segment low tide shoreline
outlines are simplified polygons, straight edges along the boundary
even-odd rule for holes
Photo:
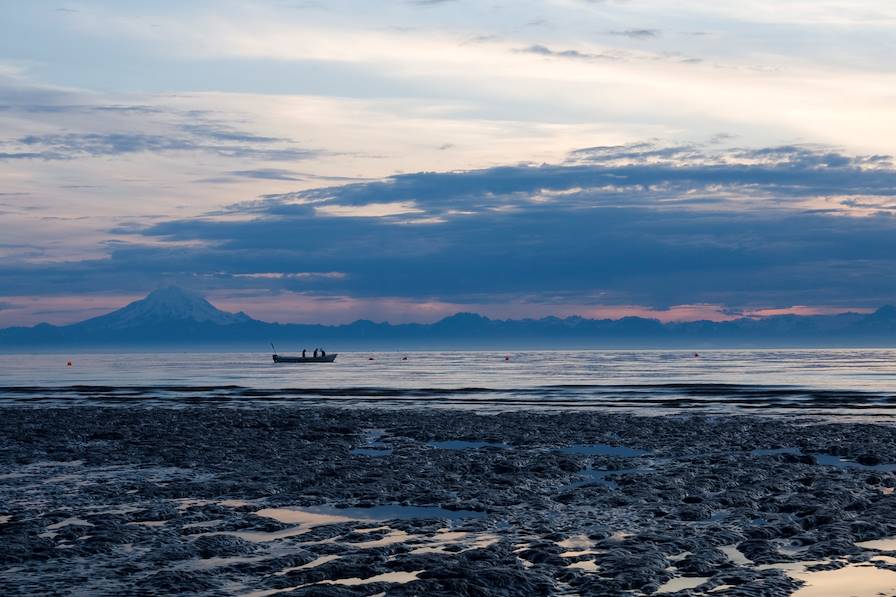
[[[374,595],[516,595],[520,594],[643,595],[679,592],[683,595],[820,595],[812,587],[845,581],[886,594],[896,574],[896,476],[896,428],[890,425],[733,416],[643,417],[592,412],[479,414],[442,410],[370,410],[323,408],[108,408],[82,405],[69,408],[0,408],[0,593],[11,594]]]

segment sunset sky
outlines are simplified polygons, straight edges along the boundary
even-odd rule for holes
[[[206,294],[216,305],[267,320],[303,322],[431,321],[461,310],[495,317],[648,315],[670,320],[869,310],[896,299],[896,18],[896,4],[888,0],[756,0],[749,5],[727,0],[338,1],[0,1],[0,326],[74,322],[113,309],[160,286],[175,284]]]

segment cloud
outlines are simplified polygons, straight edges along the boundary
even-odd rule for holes
[[[621,49],[615,49],[597,52],[572,49],[556,50],[541,44],[535,44],[527,47],[514,49],[513,52],[519,54],[531,54],[549,58],[564,59],[586,62],[615,62],[632,63],[639,62],[643,63],[662,62],[685,64],[696,64],[703,61],[699,58],[685,56],[677,52],[654,53],[629,51]]]
[[[287,279],[310,280],[315,279],[341,279],[345,278],[345,273],[341,272],[256,272],[254,273],[247,273],[233,274],[233,277],[238,278],[261,279],[274,279],[278,280]]]
[[[533,54],[548,57],[592,61],[604,60],[615,61],[621,59],[617,56],[605,53],[599,53],[583,52],[576,50],[554,50],[546,46],[538,44],[534,44],[525,48],[515,50],[516,53]]]
[[[5,139],[0,136],[0,160],[39,160],[54,161],[148,153],[195,152],[230,158],[265,161],[286,161],[307,160],[324,155],[323,151],[300,146],[291,139],[261,134],[232,126],[230,120],[245,120],[242,116],[227,115],[213,110],[190,109],[162,103],[115,101],[99,98],[89,93],[34,84],[20,77],[3,76],[0,71],[0,110],[11,115],[8,124],[13,131],[41,130],[40,133],[9,135]]]
[[[36,103],[20,104],[14,103],[0,106],[0,110],[34,114],[69,114],[76,113],[85,114],[96,113],[144,115],[166,113],[162,108],[152,106],[142,105],[102,104],[97,105],[66,103]],[[45,102],[53,98],[44,98]]]
[[[258,135],[251,133],[235,130],[229,127],[207,122],[208,123],[195,123],[182,125],[182,129],[197,137],[212,139],[216,141],[261,143],[266,144],[288,141],[287,140],[278,138]]]
[[[646,39],[659,37],[661,34],[660,30],[656,29],[627,29],[625,30],[615,30],[609,32],[609,35],[627,37],[633,39]]]
[[[60,159],[82,155],[97,156],[112,155],[148,151],[157,151],[195,149],[196,145],[184,139],[175,139],[164,136],[132,133],[68,133],[66,134],[30,135],[20,138],[16,142],[29,147],[40,147],[47,159]]]
[[[229,132],[198,127],[190,130],[191,136],[182,136],[140,133],[72,133],[29,135],[17,139],[8,145],[30,148],[34,150],[0,152],[0,159],[27,159],[64,160],[85,157],[113,156],[147,152],[154,153],[178,151],[193,151],[209,153],[226,157],[278,161],[305,160],[320,155],[320,151],[291,147],[270,147],[266,146],[281,140],[242,133]]]
[[[0,152],[0,160],[25,159],[62,159],[60,157],[43,152]]]
[[[271,168],[262,168],[264,169],[243,170],[227,172],[229,175],[239,177],[268,180],[299,181],[303,180],[290,170]]]
[[[204,284],[213,289],[268,289],[370,300],[440,301],[481,304],[524,300],[532,303],[645,305],[653,308],[707,304],[746,309],[783,305],[829,305],[874,306],[896,299],[896,211],[890,198],[896,195],[896,172],[886,156],[847,156],[825,147],[792,146],[707,152],[696,146],[661,147],[641,144],[588,148],[573,152],[565,163],[509,166],[476,170],[403,174],[389,179],[308,190],[237,204],[202,218],[168,219],[118,230],[131,240],[110,245],[108,257],[74,263],[0,266],[0,284],[22,294],[104,288],[124,292],[154,287],[160,280]]]

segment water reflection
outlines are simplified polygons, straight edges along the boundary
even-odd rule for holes
[[[422,352],[403,362],[384,354],[369,362],[365,354],[341,352],[339,361],[325,368],[276,367],[270,363],[268,353],[180,353],[80,354],[77,367],[67,368],[59,354],[0,355],[0,400],[61,405],[83,400],[112,404],[127,404],[138,400],[172,404],[211,400],[240,406],[266,400],[309,404],[384,405],[399,407],[428,405],[495,410],[543,408],[579,408],[652,409],[665,412],[698,409],[704,412],[767,411],[866,417],[896,412],[896,350],[878,349],[870,350],[727,350],[701,351],[702,359],[693,359],[689,351],[547,351],[515,353],[512,360],[504,363],[502,352]]]
[[[272,518],[280,522],[308,526],[314,526],[352,521],[375,521],[425,519],[438,519],[457,520],[469,518],[480,518],[485,516],[484,512],[461,510],[453,510],[432,506],[408,506],[392,504],[368,507],[341,508],[322,506],[302,508],[265,508],[255,512],[259,516]]]

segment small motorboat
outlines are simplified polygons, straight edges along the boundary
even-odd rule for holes
[[[310,356],[306,357],[296,356],[283,356],[276,354],[271,355],[274,363],[329,363],[334,362],[338,353],[334,353],[316,357]]]
[[[337,353],[314,356],[285,356],[277,354],[276,348],[271,344],[274,353],[272,356],[274,363],[333,363],[338,355]]]

